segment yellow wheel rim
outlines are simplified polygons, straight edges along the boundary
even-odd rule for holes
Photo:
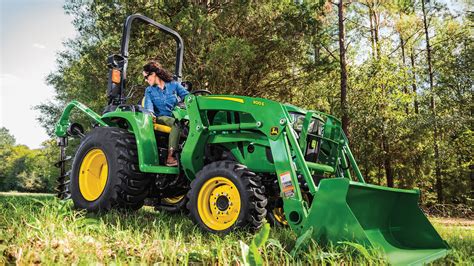
[[[239,191],[233,182],[226,178],[222,177],[213,177],[204,183],[199,192],[197,202],[198,212],[201,219],[206,226],[213,230],[218,231],[224,230],[232,226],[236,221],[239,215],[241,206],[241,199]]]
[[[284,208],[279,207],[278,208],[274,208],[272,211],[273,215],[278,222],[283,225],[288,225],[288,223],[284,214],[283,209]]]
[[[175,204],[181,201],[185,196],[186,195],[180,195],[180,196],[165,198],[161,199],[166,203],[171,204]]]
[[[106,185],[108,177],[108,165],[107,160],[105,155],[101,149],[92,149],[87,153],[83,159],[80,167],[79,176],[79,187],[81,194],[85,199],[89,201],[93,201],[100,197]]]

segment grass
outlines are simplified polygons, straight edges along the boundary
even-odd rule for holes
[[[147,206],[137,212],[127,213],[113,211],[104,215],[96,215],[73,210],[71,201],[62,202],[50,195],[7,193],[0,193],[0,264],[72,264],[110,263],[121,264],[150,264],[154,263],[181,264],[199,263],[210,264],[241,264],[243,259],[239,240],[249,244],[252,240],[254,235],[246,231],[239,231],[223,236],[205,233],[198,228],[184,215],[174,215],[155,211]],[[386,264],[377,253],[360,249],[350,244],[333,247],[320,247],[312,239],[310,244],[300,248],[293,257],[290,253],[296,243],[296,236],[291,230],[283,228],[272,228],[268,240],[261,250],[263,264]],[[473,221],[432,219],[436,229],[451,246],[453,251],[447,256],[434,264],[474,264],[474,226]]]

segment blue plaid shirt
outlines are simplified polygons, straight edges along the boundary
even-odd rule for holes
[[[180,83],[173,81],[165,83],[164,90],[160,89],[157,85],[147,87],[145,91],[144,102],[144,108],[152,113],[156,116],[172,116],[172,111],[177,104],[179,100],[183,100],[185,96],[189,94],[189,93]]]

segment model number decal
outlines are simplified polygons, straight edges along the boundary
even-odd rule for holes
[[[255,100],[253,100],[253,103],[254,105],[265,106],[265,103],[261,101]]]
[[[295,193],[294,192],[294,187],[291,181],[291,176],[290,172],[285,172],[281,174],[280,175],[280,179],[282,186],[282,191],[285,197],[293,197]]]

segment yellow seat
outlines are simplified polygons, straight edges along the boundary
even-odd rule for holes
[[[171,127],[165,125],[154,123],[153,126],[154,126],[154,130],[157,131],[169,134],[171,131]]]
[[[153,123],[154,130],[157,131],[169,134],[171,131],[171,127],[164,125],[156,123]],[[141,102],[141,106],[143,107],[145,106],[144,101],[145,103],[145,97],[143,97]]]

